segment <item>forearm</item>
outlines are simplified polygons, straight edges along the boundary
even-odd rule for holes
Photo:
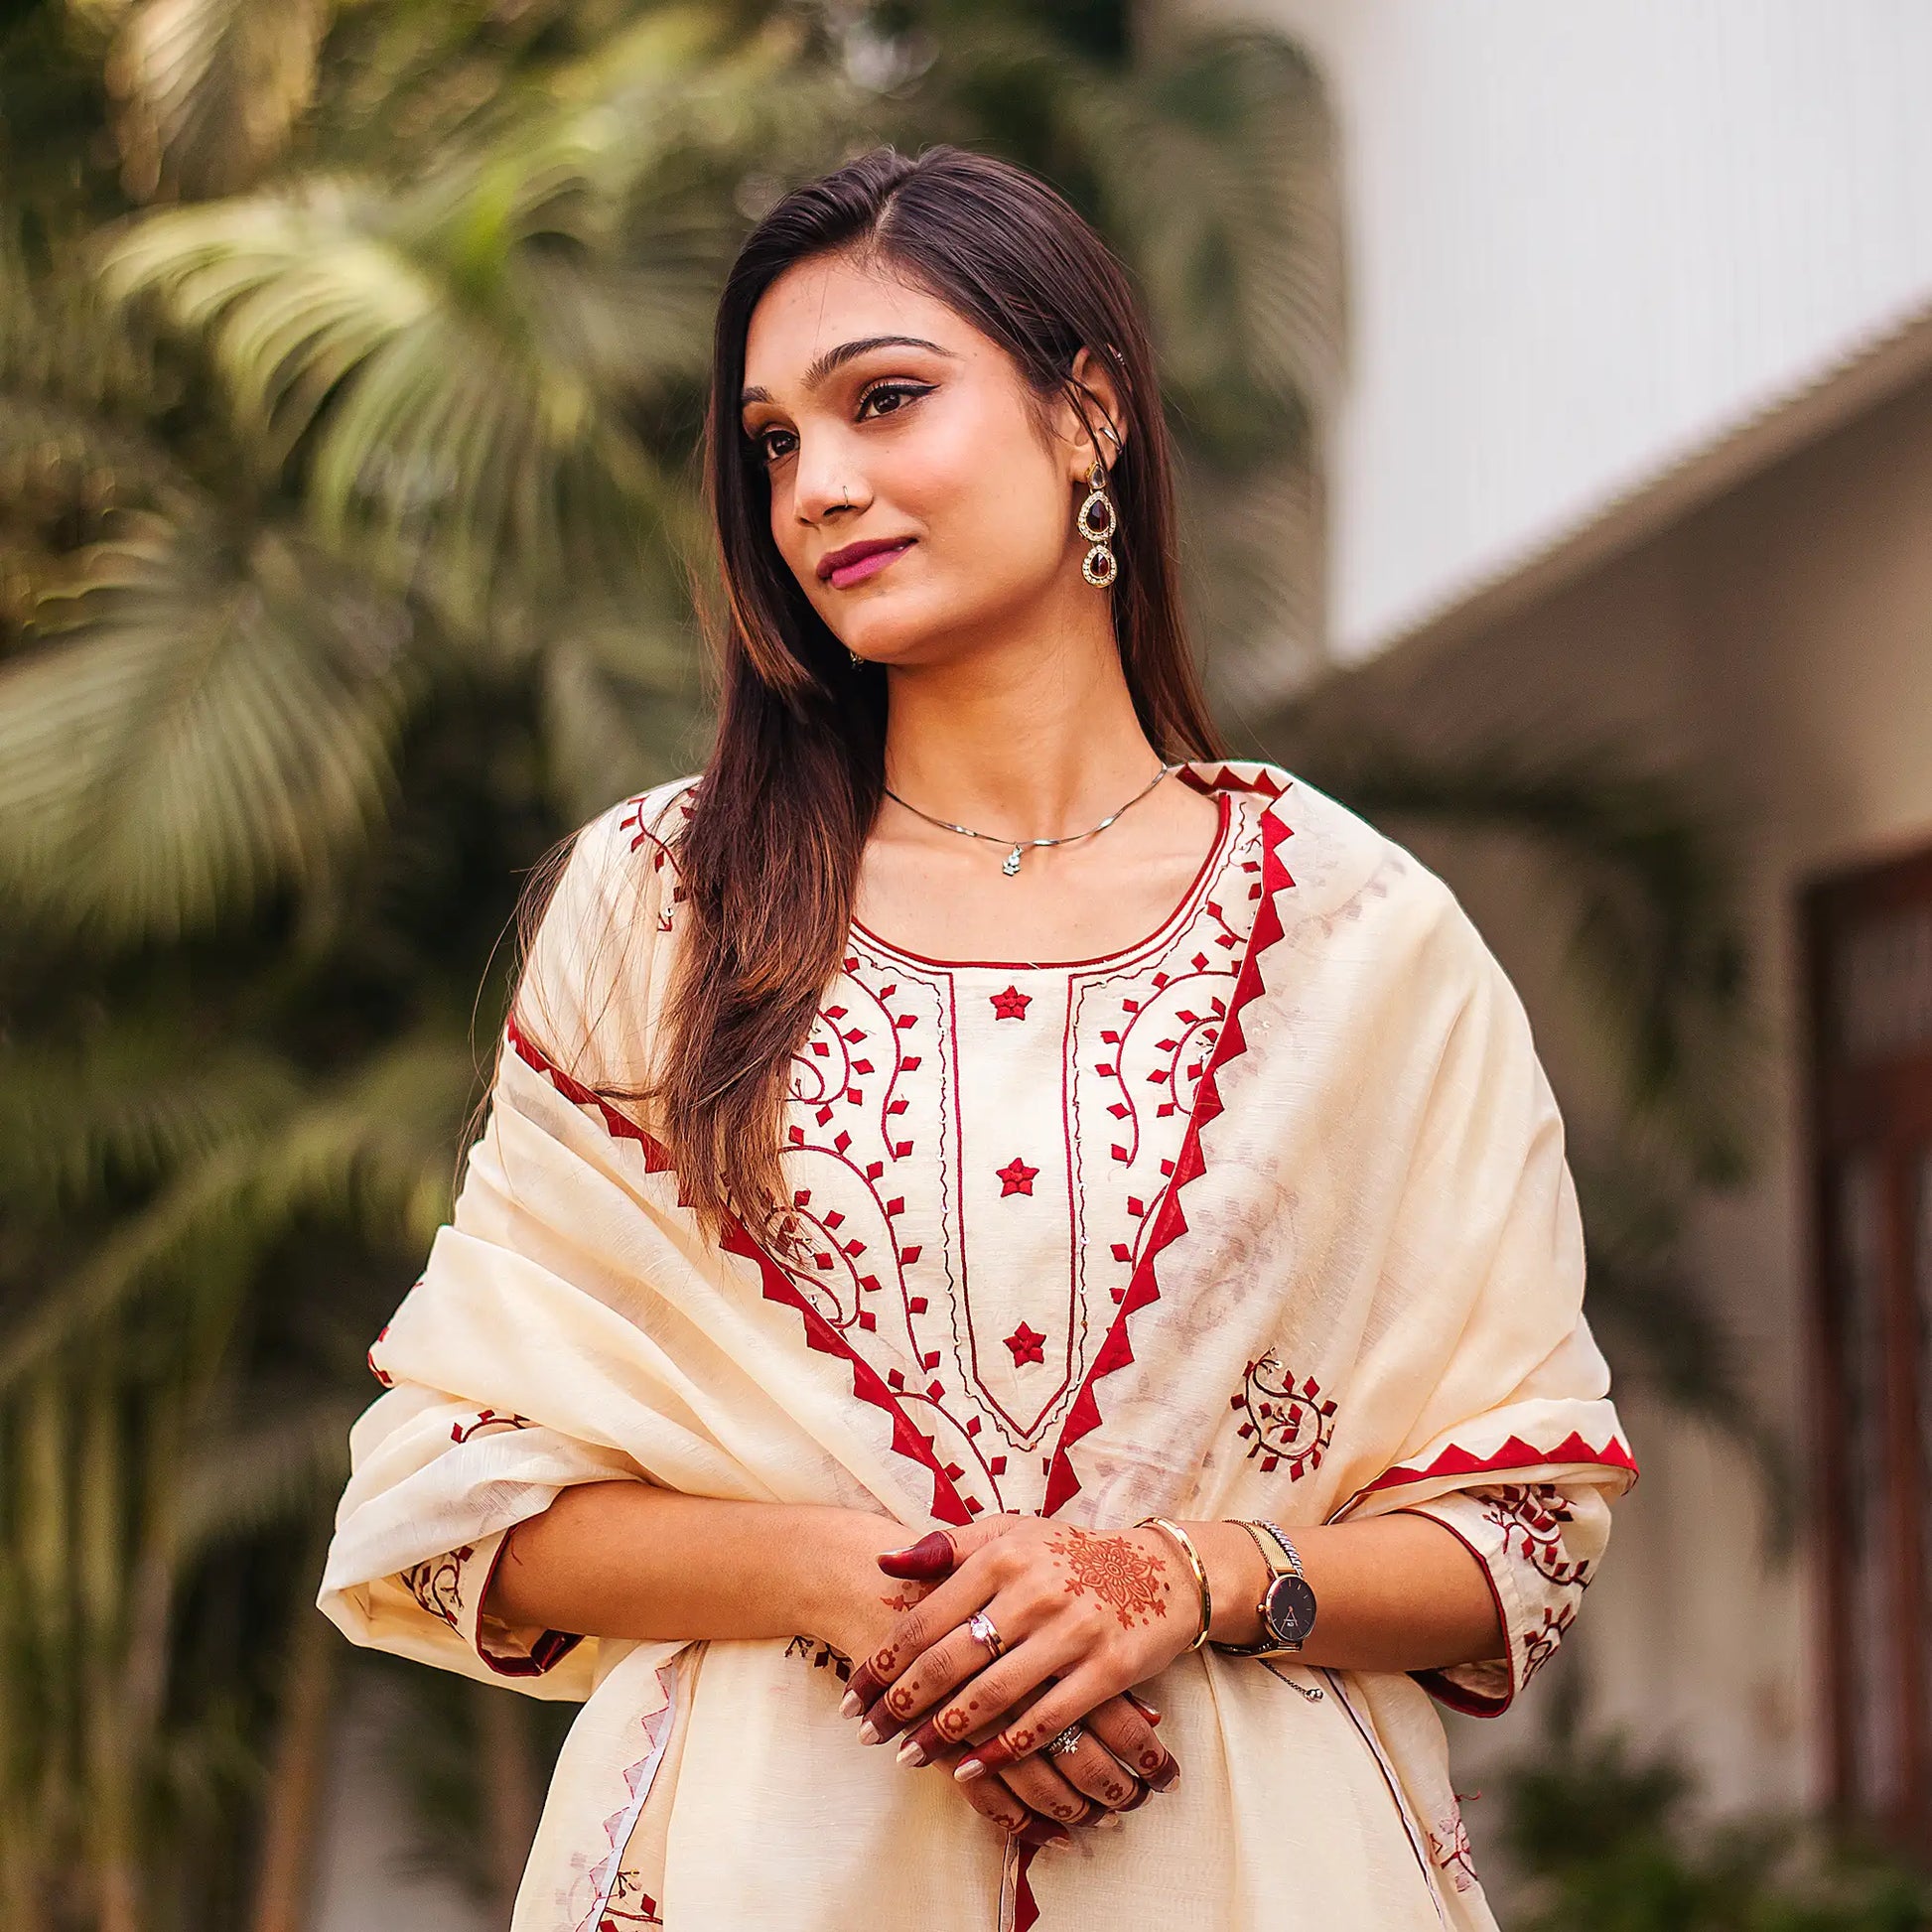
[[[1290,1529],[1319,1608],[1313,1630],[1298,1657],[1311,1664],[1346,1669],[1396,1672],[1451,1666],[1502,1655],[1505,1639],[1487,1577],[1479,1561],[1454,1534],[1425,1516],[1396,1513],[1363,1521]],[[1212,1640],[1238,1644],[1254,1643],[1264,1636],[1257,1608],[1269,1572],[1254,1538],[1236,1522],[1185,1522],[1207,1571],[1213,1602]]]
[[[747,1639],[805,1634],[835,1643],[848,1636],[859,1591],[881,1592],[877,1554],[908,1539],[891,1517],[832,1507],[768,1504],[692,1496],[632,1480],[569,1486],[545,1511],[511,1530],[488,1591],[486,1609],[505,1622],[594,1635],[640,1639]]]

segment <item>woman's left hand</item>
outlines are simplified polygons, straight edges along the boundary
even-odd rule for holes
[[[850,1686],[865,1707],[864,1722],[880,1741],[914,1724],[909,1741],[922,1759],[934,1759],[969,1738],[978,1738],[958,1761],[953,1775],[963,1782],[1032,1754],[1108,1700],[1155,1676],[1193,1642],[1199,1624],[1196,1586],[1167,1539],[1151,1527],[1102,1534],[1027,1516],[1003,1516],[925,1538],[879,1561],[889,1575],[945,1580],[897,1619],[878,1650],[855,1673]],[[1126,1767],[1160,1789],[1173,1780],[1174,1762],[1150,1734]],[[1000,1639],[995,1656],[968,1623],[981,1611]]]

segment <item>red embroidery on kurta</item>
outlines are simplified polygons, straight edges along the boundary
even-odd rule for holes
[[[1135,1360],[1128,1333],[1131,1316],[1160,1299],[1157,1268],[1161,1252],[1187,1229],[1179,1192],[1206,1168],[1200,1144],[1201,1131],[1224,1110],[1217,1077],[1227,1063],[1247,1048],[1240,1015],[1261,990],[1260,959],[1284,934],[1275,895],[1294,885],[1279,852],[1293,830],[1270,810],[1261,816],[1264,891],[1225,1020],[1208,1060],[1201,1070],[1185,1138],[1154,1215],[1153,1225],[1113,1322],[1063,1423],[1058,1444],[1048,1460],[1046,1488],[1040,1514],[1051,1514],[1080,1490],[1068,1453],[1074,1445],[1101,1425],[1096,1384]],[[1263,791],[1273,799],[1281,790],[1263,770],[1252,782],[1223,766],[1206,779],[1184,770],[1180,775],[1202,791],[1236,787]]]
[[[1236,1434],[1249,1444],[1247,1456],[1260,1458],[1261,1471],[1271,1474],[1285,1461],[1294,1481],[1317,1468],[1332,1437],[1336,1404],[1323,1398],[1318,1384],[1311,1377],[1298,1384],[1272,1351],[1247,1365],[1242,1388],[1231,1400],[1230,1406],[1246,1416]]]
[[[1005,1344],[1012,1353],[1016,1367],[1043,1362],[1043,1346],[1046,1336],[1033,1329],[1024,1319],[1012,1334],[1005,1338]]]
[[[1002,1021],[1010,1019],[1024,1021],[1027,1009],[1032,1002],[1032,996],[1023,993],[1011,984],[1005,991],[989,996],[997,1019]]]
[[[1512,1435],[1500,1448],[1482,1456],[1452,1444],[1426,1466],[1394,1466],[1357,1492],[1357,1496],[1390,1487],[1435,1479],[1445,1475],[1458,1475],[1550,1464],[1590,1464],[1620,1468],[1635,1476],[1638,1467],[1628,1448],[1612,1436],[1599,1448],[1593,1448],[1575,1432],[1554,1447],[1540,1448]]]
[[[1033,1182],[1039,1171],[1036,1167],[1029,1166],[1021,1157],[1017,1157],[1005,1167],[995,1171],[1003,1182],[1002,1197],[1018,1193],[1031,1196]]]
[[[753,1262],[759,1272],[764,1298],[791,1308],[799,1314],[809,1348],[843,1359],[851,1369],[854,1395],[884,1412],[892,1422],[892,1449],[921,1465],[933,1478],[931,1513],[943,1522],[966,1523],[978,1510],[955,1488],[953,1476],[939,1463],[931,1440],[916,1430],[887,1383],[809,1303],[782,1267],[753,1237],[738,1219],[727,1222],[722,1244],[726,1251]],[[642,1149],[647,1173],[673,1172],[668,1153],[655,1137],[548,1060],[517,1027],[513,1017],[506,1024],[506,1038],[518,1055],[576,1105],[597,1111],[614,1137],[631,1140]]]

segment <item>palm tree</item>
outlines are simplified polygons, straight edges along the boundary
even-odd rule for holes
[[[25,0],[0,18],[0,1914],[10,1926],[116,1931],[297,1918],[330,1659],[310,1600],[347,1418],[369,1394],[360,1356],[445,1210],[462,1125],[479,1085],[469,1018],[500,1008],[494,953],[521,872],[567,827],[624,791],[688,765],[699,713],[691,587],[704,594],[690,453],[721,268],[749,220],[855,146],[952,137],[1008,151],[1062,180],[1137,267],[1168,348],[1209,635],[1270,641],[1280,663],[1316,636],[1312,436],[1340,340],[1329,131],[1306,64],[1251,31],[1141,45],[1126,5],[1044,0],[329,8],[323,0]],[[458,1719],[505,1759],[543,1749],[530,1705],[458,1685]],[[1261,643],[1224,647],[1214,673],[1225,691],[1252,683]]]

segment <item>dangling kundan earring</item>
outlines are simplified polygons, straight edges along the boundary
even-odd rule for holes
[[[1082,564],[1082,575],[1089,584],[1099,588],[1109,587],[1117,575],[1117,560],[1107,541],[1118,527],[1115,508],[1106,491],[1106,472],[1097,457],[1088,473],[1089,492],[1083,501],[1076,516],[1076,526],[1090,545]]]

